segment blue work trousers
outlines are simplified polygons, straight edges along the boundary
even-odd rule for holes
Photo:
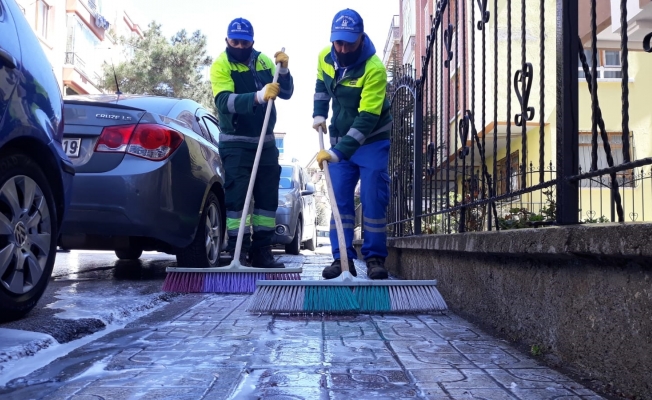
[[[388,163],[390,140],[383,140],[360,147],[349,160],[343,160],[337,163],[329,163],[329,169],[338,208],[343,223],[348,259],[357,259],[357,254],[352,243],[353,239],[355,219],[355,211],[354,194],[357,183],[360,179],[360,196],[363,214],[363,244],[361,252],[365,260],[371,257],[387,257],[386,234],[386,211],[389,201],[389,186]],[[333,216],[331,216],[330,235],[330,240],[334,259],[340,259],[340,251],[336,228]]]

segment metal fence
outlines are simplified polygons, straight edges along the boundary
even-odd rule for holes
[[[632,41],[628,39],[627,0],[620,0],[620,15],[610,18],[620,24],[620,49],[606,53],[598,47],[597,1],[539,0],[464,1],[440,0],[432,17],[418,69],[411,65],[389,66],[392,78],[388,90],[394,121],[389,168],[392,194],[388,211],[390,236],[494,230],[596,222],[652,220],[652,212],[644,213],[646,202],[652,201],[651,157],[634,159],[631,149],[629,60]],[[620,130],[607,132],[601,109],[598,84],[605,79],[612,85],[620,83]],[[581,113],[590,112],[590,122],[580,131]],[[605,56],[618,62],[620,68],[604,68]],[[650,33],[636,51],[650,51]],[[579,27],[588,24],[590,34],[580,40]],[[584,11],[580,16],[578,2],[588,7],[588,21]],[[580,96],[585,96],[589,102],[580,104]]]

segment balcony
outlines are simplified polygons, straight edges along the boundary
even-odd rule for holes
[[[84,60],[75,52],[65,52],[65,58],[63,80],[64,84],[73,88],[79,93],[88,93],[92,94],[101,93],[98,87],[101,80],[101,78],[97,72],[91,71]]]
[[[384,49],[383,58],[383,62],[386,66],[391,57],[394,50],[396,44],[400,38],[400,19],[399,15],[394,15],[392,20],[386,41]]]
[[[66,52],[65,55],[65,64],[73,65],[80,73],[86,74],[86,64],[83,60],[77,53],[73,52]]]

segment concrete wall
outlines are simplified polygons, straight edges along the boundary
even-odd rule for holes
[[[437,279],[439,289],[453,311],[492,329],[520,345],[538,345],[547,355],[546,360],[557,360],[557,365],[609,384],[626,394],[652,399],[652,240],[652,224],[592,224],[575,227],[559,227],[390,239],[387,264],[391,272],[406,279]]]

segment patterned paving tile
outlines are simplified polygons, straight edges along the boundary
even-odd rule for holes
[[[599,396],[568,378],[539,364],[526,354],[522,354],[504,341],[491,337],[469,322],[452,313],[444,315],[351,315],[347,316],[307,315],[285,316],[253,315],[245,312],[248,295],[193,294],[201,299],[195,306],[170,321],[138,331],[125,331],[124,337],[113,339],[107,337],[87,345],[87,351],[107,353],[104,365],[95,365],[95,375],[82,374],[59,382],[35,372],[29,379],[51,382],[46,398],[59,400],[114,399],[320,399],[466,399],[571,399],[598,400]],[[329,255],[285,256],[279,258],[288,264],[304,265],[304,279],[321,279],[321,270],[333,260]],[[10,399],[33,398],[16,391]],[[364,262],[356,260],[361,277],[365,274]]]

